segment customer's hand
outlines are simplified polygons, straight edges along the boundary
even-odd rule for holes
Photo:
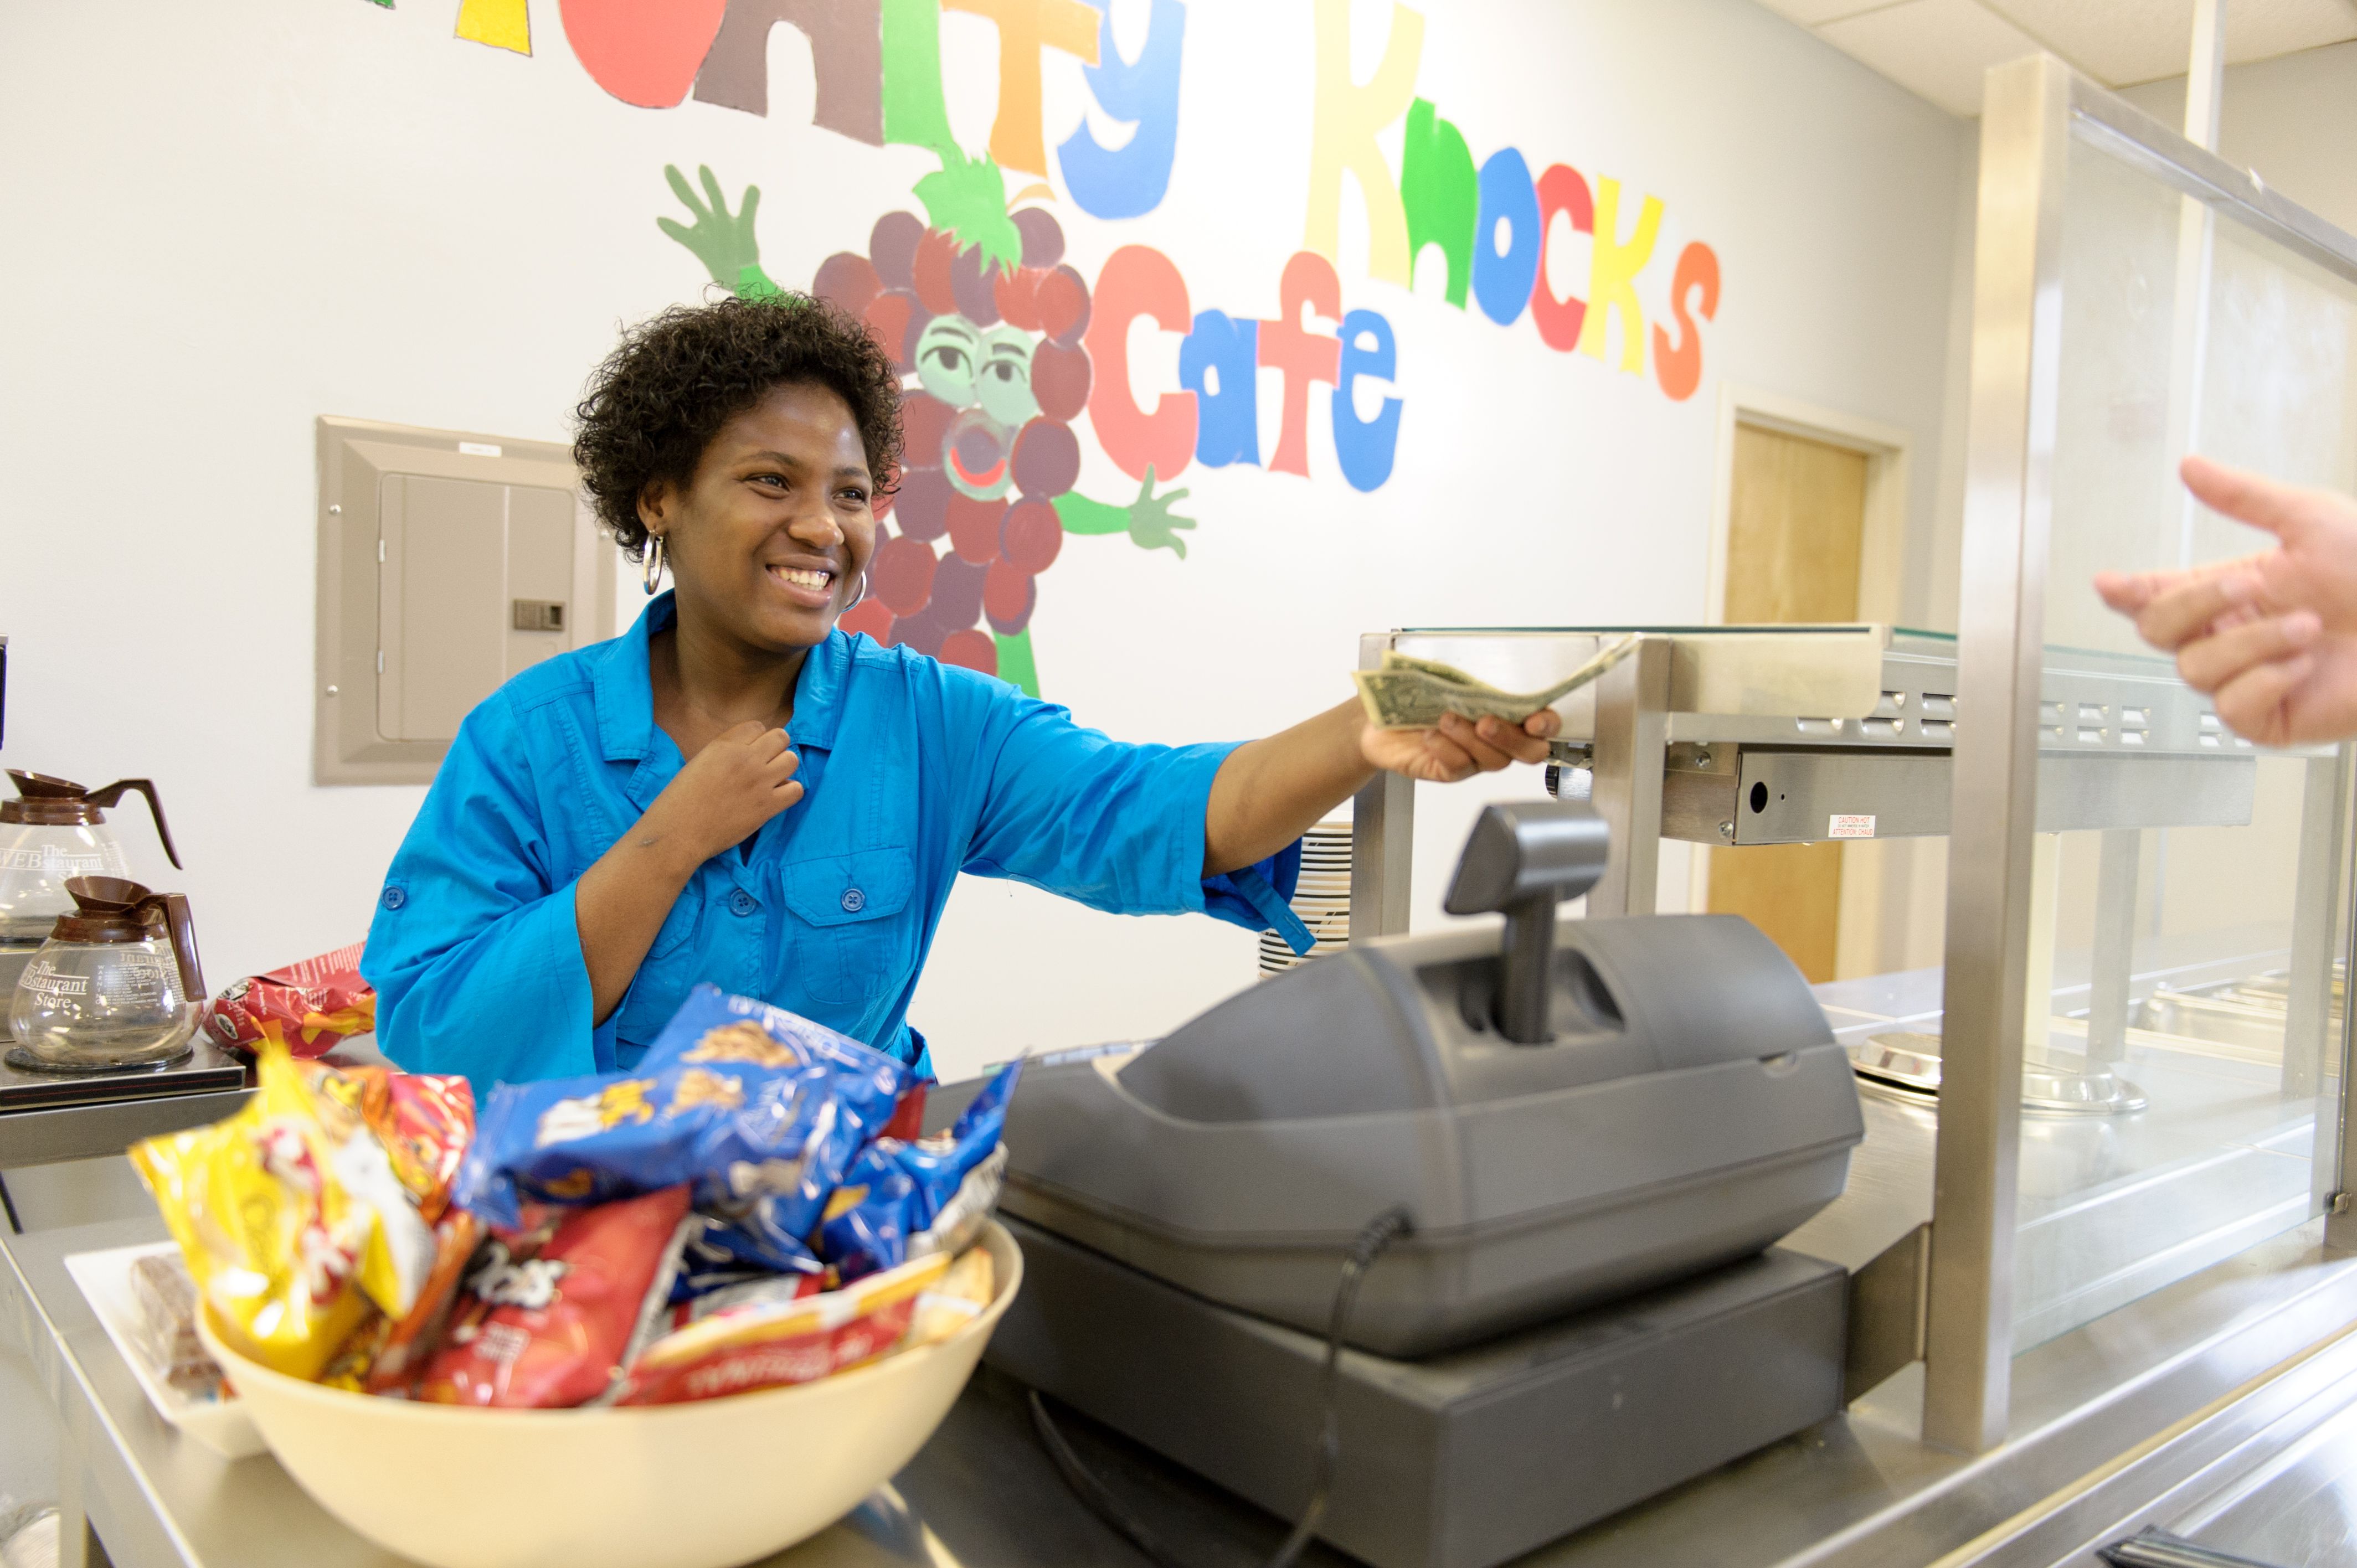
[[[701,749],[661,793],[640,822],[668,840],[688,846],[696,865],[751,837],[764,823],[802,800],[804,787],[794,779],[800,760],[785,730],[749,721],[726,730]]]
[[[1385,730],[1368,724],[1361,734],[1361,750],[1368,764],[1426,782],[1457,782],[1480,772],[1499,771],[1514,762],[1543,763],[1549,754],[1548,741],[1560,728],[1560,716],[1551,709],[1543,709],[1520,725],[1488,716],[1476,722],[1453,713],[1444,714],[1437,727],[1413,730]]]
[[[2266,745],[2291,745],[2336,740],[2357,735],[2357,500],[2329,491],[2297,489],[2192,456],[2179,468],[2186,484],[2208,507],[2277,536],[2278,548],[2236,560],[2175,571],[2098,574],[2094,585],[2110,607],[2135,618],[2140,634],[2157,649],[2176,654],[2179,673],[2192,687],[2212,696],[2219,716],[2238,734]]]

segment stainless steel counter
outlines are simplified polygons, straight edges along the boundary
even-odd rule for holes
[[[1901,1373],[1838,1418],[1562,1541],[1525,1561],[1562,1568],[1875,1564],[1919,1568],[2014,1520],[2033,1554],[2014,1556],[2007,1540],[1956,1562],[2080,1562],[2050,1545],[2059,1528],[2075,1549],[2115,1534],[2119,1520],[2156,1500],[2227,1464],[2233,1477],[2315,1448],[2315,1434],[2357,1397],[2357,1340],[2334,1338],[2357,1318],[2357,1264],[2323,1254],[2312,1222],[2026,1353],[2016,1365],[2014,1441],[1970,1461],[1918,1443],[1919,1372]],[[61,1264],[66,1255],[162,1238],[160,1220],[145,1218],[0,1239],[0,1337],[18,1339],[63,1417],[70,1565],[78,1563],[84,1519],[119,1568],[393,1568],[394,1563],[322,1513],[267,1455],[226,1465],[177,1435],[155,1415]],[[985,1370],[970,1386],[936,1437],[889,1486],[826,1533],[771,1561],[810,1568],[1101,1563],[1133,1568],[1140,1559],[1074,1501],[1036,1444],[1016,1385]],[[1284,1533],[1280,1522],[1073,1416],[1065,1423],[1088,1462],[1168,1543],[1203,1568],[1261,1563]],[[1912,1121],[1878,1104],[1852,1188],[1818,1231],[1827,1251],[1906,1225],[1922,1199]]]
[[[267,1455],[229,1464],[180,1437],[154,1412],[61,1262],[71,1254],[163,1239],[161,1219],[145,1219],[0,1238],[0,1335],[17,1337],[64,1420],[68,1568],[80,1568],[85,1519],[117,1568],[396,1568],[404,1561],[376,1550],[323,1512]],[[894,1563],[1018,1568],[1047,1563],[1135,1568],[1136,1555],[1074,1500],[1033,1438],[1020,1388],[985,1370],[970,1386],[936,1437],[904,1471],[842,1523],[770,1562],[796,1568],[877,1568]],[[1065,1426],[1085,1458],[1145,1520],[1208,1568],[1262,1563],[1286,1534],[1282,1523],[1070,1416]],[[1305,1561],[1338,1565],[1347,1559],[1315,1551]]]

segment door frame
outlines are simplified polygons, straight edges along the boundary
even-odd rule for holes
[[[1708,572],[1705,605],[1706,624],[1724,625],[1737,427],[1748,424],[1859,453],[1867,462],[1860,548],[1857,619],[1896,625],[1903,590],[1912,433],[1903,427],[1724,379],[1718,388]],[[1849,975],[1876,955],[1888,876],[1880,855],[1844,855],[1835,974]],[[1707,909],[1711,846],[1695,844],[1690,856],[1687,908],[1697,912]]]
[[[1861,534],[1858,620],[1896,623],[1904,577],[1904,552],[1909,499],[1911,433],[1904,428],[1760,389],[1723,381],[1719,383],[1706,623],[1724,624],[1737,425],[1748,424],[1859,453],[1867,460]]]

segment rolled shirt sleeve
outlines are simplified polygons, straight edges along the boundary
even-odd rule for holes
[[[582,954],[575,912],[576,878],[554,883],[523,738],[503,695],[495,695],[466,718],[389,871],[371,929],[361,970],[378,993],[377,1039],[385,1055],[409,1071],[464,1073],[481,1095],[498,1080],[519,1081],[612,1069],[612,1024],[593,1030],[591,986]]]

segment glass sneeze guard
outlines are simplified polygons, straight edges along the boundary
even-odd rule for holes
[[[2177,460],[2192,450],[2297,483],[2357,489],[2357,242],[2248,185],[2209,156],[2044,58],[1992,71],[1984,122],[1959,681],[1974,725],[1958,733],[1951,846],[1924,1435],[1973,1453],[2004,1441],[2011,1356],[2321,1214],[2341,1185],[2351,748],[2269,751],[2240,742],[2210,716],[2195,742],[2248,768],[2240,809],[2198,825],[2040,832],[2056,751],[2121,743],[2133,710],[2040,702],[2040,673],[2065,649],[2087,664],[2166,666],[2093,593],[2096,570],[2176,567],[2259,550],[2266,538],[2195,505],[2176,478]],[[2126,1090],[2095,1117],[2023,1111],[2024,1073],[2108,1074]]]

